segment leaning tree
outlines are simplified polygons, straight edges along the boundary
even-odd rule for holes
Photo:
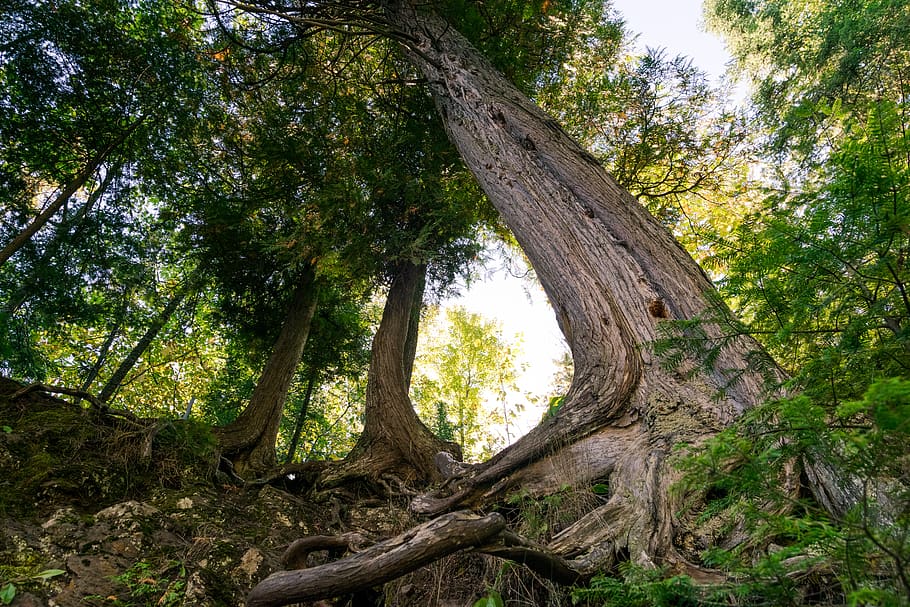
[[[288,20],[302,31],[325,26],[327,18],[343,18],[352,29],[393,36],[426,83],[451,141],[521,245],[548,295],[575,361],[574,379],[559,411],[510,447],[476,467],[446,466],[460,477],[446,484],[446,492],[414,498],[411,508],[421,514],[440,517],[385,545],[371,565],[362,558],[323,568],[274,574],[252,591],[250,605],[285,604],[337,592],[337,575],[345,576],[348,591],[358,584],[373,585],[449,550],[472,546],[535,563],[564,579],[626,559],[662,565],[703,579],[704,573],[674,541],[684,533],[712,543],[676,515],[680,498],[669,491],[675,475],[669,461],[674,444],[699,444],[767,397],[767,375],[750,364],[761,350],[749,337],[726,337],[718,324],[704,323],[697,334],[714,348],[711,356],[698,374],[692,360],[669,368],[652,352],[661,324],[718,314],[712,282],[667,231],[550,117],[498,71],[453,26],[427,5],[413,0],[387,0],[383,2],[264,4],[242,5],[245,10]],[[488,505],[517,485],[538,493],[558,489],[565,481],[555,471],[572,469],[576,482],[609,478],[610,499],[556,536],[546,549],[532,549],[503,529],[500,518],[443,513]],[[824,472],[811,475],[823,502],[843,512],[850,495]],[[367,580],[353,574],[367,571]]]

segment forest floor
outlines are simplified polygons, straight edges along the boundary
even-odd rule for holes
[[[12,400],[21,385],[0,377],[0,605],[12,596],[12,606],[241,606],[250,589],[269,574],[282,569],[281,556],[291,541],[312,534],[331,535],[354,531],[373,541],[392,536],[415,524],[403,500],[362,499],[347,492],[302,495],[296,487],[267,484],[238,486],[218,471],[218,455],[208,427],[191,422],[126,419],[36,392]],[[505,567],[493,557],[467,554],[452,556],[375,590],[372,596],[344,597],[323,605],[471,605],[496,581],[501,582]],[[330,557],[324,552],[310,555],[310,567]]]

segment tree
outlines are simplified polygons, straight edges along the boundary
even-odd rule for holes
[[[348,293],[326,286],[320,292],[320,300],[303,356],[301,376],[304,393],[299,403],[286,449],[285,464],[293,463],[303,432],[304,426],[319,408],[312,406],[314,399],[326,400],[321,389],[329,384],[363,376],[368,364],[370,335],[372,330],[368,317],[364,312],[364,302]]]
[[[434,342],[425,345],[420,356],[420,364],[412,391],[415,403],[422,418],[442,437],[441,431],[451,435],[444,438],[456,439],[465,455],[475,459],[481,454],[481,440],[494,422],[507,423],[507,412],[502,412],[485,405],[484,401],[492,394],[498,394],[506,384],[511,385],[515,378],[513,354],[496,324],[462,308],[452,308],[445,311],[445,322],[435,330],[447,332],[434,337]]]
[[[580,35],[570,47],[569,57],[552,73],[535,98],[562,126],[599,160],[621,186],[643,202],[649,210],[678,235],[690,239],[710,218],[712,226],[719,223],[710,203],[722,203],[723,194],[732,190],[741,191],[750,155],[746,143],[748,131],[747,121],[727,108],[727,90],[711,86],[705,73],[684,56],[668,57],[664,50],[648,49],[641,55],[633,53],[630,34],[610,19],[601,6],[580,11]],[[725,214],[737,214],[729,205],[721,205]]]
[[[453,494],[417,498],[411,508],[428,515],[492,499],[533,472],[532,463],[552,454],[553,446],[568,445],[562,457],[573,458],[597,445],[599,467],[588,467],[591,474],[610,477],[610,497],[606,504],[577,522],[550,545],[560,553],[589,554],[598,567],[609,566],[626,554],[647,562],[658,560],[677,570],[699,573],[672,541],[681,528],[669,488],[675,477],[668,461],[674,443],[702,441],[765,398],[765,378],[748,364],[761,347],[747,336],[726,340],[701,376],[662,367],[649,348],[658,337],[657,326],[668,319],[694,319],[715,307],[711,282],[663,226],[605,173],[596,160],[570,138],[557,124],[495,70],[456,30],[426,7],[407,2],[386,3],[386,16],[416,68],[426,78],[447,132],[528,257],[550,299],[573,354],[576,375],[559,411],[516,443],[474,469]],[[707,340],[722,338],[719,327],[707,326]]]
[[[640,415],[657,415],[671,403],[693,408],[689,414],[705,421],[703,427],[677,429],[695,437],[762,399],[764,384],[744,363],[756,344],[746,339],[729,345],[706,378],[689,381],[661,368],[657,361],[642,354],[656,337],[656,323],[668,318],[692,318],[710,308],[711,283],[663,227],[617,185],[557,125],[492,69],[465,40],[430,13],[402,3],[388,9],[391,23],[416,41],[412,60],[427,77],[451,138],[529,257],[555,309],[572,351],[576,367],[573,385],[553,423],[543,425],[481,467],[467,489],[437,503],[426,502],[426,511],[437,511],[482,493],[506,474],[544,455],[549,445],[579,439],[595,432],[618,432],[610,424],[638,409]],[[660,479],[643,494],[631,492],[663,514],[647,525],[657,525],[644,546],[631,546],[633,552],[673,552],[666,532],[672,527],[666,495],[666,461],[652,450],[652,455],[617,453],[613,478],[621,485],[646,476]],[[619,527],[643,524],[623,517],[624,499],[618,491],[609,507]],[[726,389],[726,399],[714,403],[708,393]],[[644,437],[651,432],[642,420],[637,429]],[[730,373],[741,372],[738,382],[730,386]],[[667,437],[651,436],[651,441],[664,442]],[[643,461],[653,474],[641,473]],[[460,90],[447,85],[458,81]]]
[[[296,286],[279,335],[260,376],[249,402],[240,415],[231,423],[217,430],[219,442],[226,456],[233,460],[236,470],[242,474],[262,473],[274,468],[276,464],[275,443],[289,388],[294,377],[306,343],[318,299],[314,268],[306,268],[302,273]]]
[[[415,317],[412,312],[416,302],[419,307],[422,293],[420,287],[426,270],[425,266],[402,262],[394,276],[386,301],[381,321],[373,340],[364,414],[364,429],[338,475],[328,477],[324,482],[331,486],[352,477],[373,480],[383,475],[392,474],[403,481],[411,483],[424,483],[440,478],[434,464],[434,456],[443,450],[460,457],[457,447],[438,439],[418,417],[408,396],[408,371],[412,364],[413,351],[407,348],[410,325]]]
[[[173,294],[165,307],[151,323],[146,331],[112,375],[108,379],[98,395],[98,399],[102,402],[107,402],[119,389],[122,383],[134,366],[143,355],[186,298],[189,293],[198,288],[197,282],[202,273],[201,268],[197,268]],[[116,330],[111,332],[113,338],[116,334]],[[107,348],[103,348],[106,354]]]
[[[11,195],[2,217],[2,232],[7,242],[0,251],[0,268],[83,189],[104,179],[95,177],[112,171],[139,152],[147,154],[160,147],[167,136],[178,135],[189,126],[184,120],[161,120],[182,105],[188,110],[197,102],[192,92],[198,62],[191,51],[196,17],[183,7],[157,2],[141,7],[128,6],[116,0],[98,0],[89,7],[75,2],[23,2],[16,0],[3,6],[4,40],[0,62],[0,79],[4,84],[0,114],[0,129],[5,143],[0,172],[0,186]]]

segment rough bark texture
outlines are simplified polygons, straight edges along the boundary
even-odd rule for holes
[[[681,564],[673,545],[677,522],[667,486],[674,480],[666,460],[675,442],[696,442],[718,430],[764,397],[764,385],[759,375],[745,370],[745,362],[758,345],[745,337],[724,350],[710,373],[694,377],[662,369],[649,350],[664,319],[689,319],[711,308],[706,295],[714,288],[698,266],[663,227],[551,118],[499,74],[465,39],[423,5],[404,0],[387,3],[388,17],[409,41],[409,57],[427,79],[450,137],[528,256],[554,308],[573,355],[575,371],[574,381],[558,414],[476,470],[453,495],[419,498],[411,507],[428,514],[485,501],[511,486],[510,473],[596,433],[622,437],[620,444],[597,453],[597,475],[609,474],[611,495],[608,503],[561,536],[555,546],[562,554],[579,554],[596,546],[600,553],[628,552],[636,560],[660,559],[666,564]],[[570,458],[576,468],[586,465],[578,454]],[[732,373],[742,375],[736,383],[728,385]]]
[[[244,476],[255,476],[276,467],[275,443],[287,395],[307,340],[317,302],[314,271],[310,268],[303,273],[296,288],[281,331],[247,406],[235,421],[216,431],[224,455],[232,461],[237,472]]]
[[[456,452],[458,447],[438,439],[419,419],[409,398],[406,376],[412,364],[407,345],[416,293],[423,283],[426,267],[408,262],[402,262],[391,285],[379,327],[373,339],[366,396],[363,431],[339,472],[324,479],[325,486],[332,486],[351,478],[375,479],[385,474],[390,474],[407,483],[422,483],[441,479],[434,463],[434,456],[442,450]]]
[[[348,558],[316,568],[274,573],[255,587],[247,598],[247,607],[270,607],[357,592],[394,579],[445,556],[463,549],[480,546],[504,529],[506,521],[497,513],[483,517],[464,512],[456,512],[436,518],[392,539],[379,543]]]

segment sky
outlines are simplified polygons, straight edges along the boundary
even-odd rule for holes
[[[518,380],[522,390],[544,397],[539,408],[528,407],[520,422],[526,432],[539,420],[550,391],[551,381],[556,368],[553,362],[568,350],[542,288],[535,281],[517,277],[501,269],[473,282],[459,297],[448,300],[445,305],[459,305],[500,323],[505,337],[514,341],[520,339],[523,353],[520,363],[528,367]],[[729,56],[721,40],[703,30],[701,0],[613,0],[614,6],[625,19],[629,30],[638,33],[636,47],[643,52],[646,47],[666,49],[668,56],[682,54],[692,58],[693,64],[707,72],[715,82],[723,75]]]
[[[702,0],[612,0],[613,5],[626,21],[628,30],[638,33],[638,47],[665,48],[670,56],[681,54],[690,57],[695,65],[708,73],[715,81],[723,75],[729,56],[721,39],[703,29]]]

